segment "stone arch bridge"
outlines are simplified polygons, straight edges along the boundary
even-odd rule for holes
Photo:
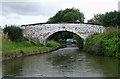
[[[49,37],[53,34],[57,32],[64,31],[72,32],[73,33],[79,36],[83,39],[85,40],[86,38],[95,33],[103,33],[105,28],[103,26],[93,25],[88,24],[84,24],[76,23],[78,24],[74,23],[64,23],[50,24],[46,24],[42,23],[44,24],[34,24],[26,25],[22,25],[22,27],[24,30],[24,36],[32,38],[36,40],[45,45],[47,44],[47,41]]]

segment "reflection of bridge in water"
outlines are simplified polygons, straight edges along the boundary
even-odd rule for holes
[[[73,23],[64,23],[50,24],[46,24],[42,23],[40,24],[36,24],[22,25],[22,28],[24,28],[24,36],[30,37],[36,40],[45,45],[47,44],[47,41],[49,37],[53,34],[58,32],[63,31],[71,32],[79,36],[83,39],[85,40],[89,35],[96,33],[102,33],[104,32],[104,28],[103,26],[93,25],[87,24]]]

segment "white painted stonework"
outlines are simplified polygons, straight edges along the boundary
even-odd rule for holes
[[[67,23],[66,24],[64,23],[62,24],[43,24],[31,26],[26,26],[22,27],[24,28],[24,36],[32,38],[36,40],[45,45],[47,44],[47,41],[49,37],[53,34],[57,32],[64,31],[66,31],[71,32],[76,34],[85,40],[86,38],[92,34],[97,33],[103,33],[105,28],[102,26],[95,25],[85,24],[81,24]]]

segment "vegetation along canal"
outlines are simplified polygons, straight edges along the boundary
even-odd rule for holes
[[[118,75],[118,61],[117,57],[116,59],[109,57],[95,56],[84,52],[79,50],[77,47],[72,47],[68,46],[68,47],[60,49],[59,50],[48,53],[37,55],[29,56],[25,57],[21,57],[16,59],[3,62],[2,65],[3,77],[7,76],[11,76],[30,77],[117,77]]]

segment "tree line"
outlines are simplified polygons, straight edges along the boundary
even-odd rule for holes
[[[58,11],[52,18],[51,16],[47,22],[48,23],[65,23],[63,22],[68,23],[75,23],[76,22],[80,23],[84,23],[84,18],[85,20],[84,13],[80,12],[80,10],[75,8],[70,8],[72,9],[68,8],[67,9]],[[120,26],[120,12],[116,11],[110,11],[112,12],[107,12],[104,14],[94,14],[94,17],[93,18],[88,20],[88,23],[93,24],[101,25],[107,27],[113,27]]]
[[[96,14],[93,16],[95,17],[89,20],[88,19],[88,23],[90,23],[102,25],[106,27],[113,27],[120,26],[120,12],[116,11],[110,11],[112,12],[107,12],[104,14]]]

